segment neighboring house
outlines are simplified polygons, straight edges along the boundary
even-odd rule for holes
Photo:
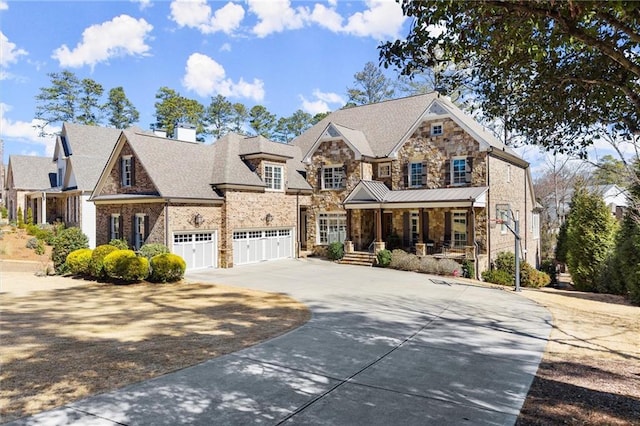
[[[476,259],[478,272],[486,269],[500,251],[514,251],[514,238],[505,225],[490,227],[490,220],[507,216],[506,207],[519,219],[522,244],[527,262],[538,265],[539,249],[539,218],[534,195],[529,164],[444,97],[432,93],[340,110],[332,113],[292,142],[305,153],[303,160],[307,168],[307,180],[314,190],[307,212],[307,248],[320,252],[332,241],[345,242],[346,248],[364,251],[398,247],[420,253],[435,254],[456,251]]]
[[[231,133],[210,145],[164,138],[141,131],[127,130],[121,133],[90,199],[96,204],[97,220],[97,244],[104,244],[113,239],[126,239],[135,250],[147,243],[162,243],[185,259],[188,269],[223,267],[297,256],[299,236],[304,235],[301,211],[310,203],[311,187],[305,182],[300,149],[294,146],[269,141],[262,137],[245,137]]]
[[[42,187],[28,195],[30,204],[39,206],[38,211],[47,213],[34,215],[34,219],[39,223],[63,222],[67,226],[78,226],[89,239],[89,246],[93,248],[96,244],[96,220],[95,205],[88,200],[121,132],[120,129],[64,123],[60,135],[56,137],[53,159],[49,158],[55,170],[56,180],[52,185]]]
[[[42,216],[41,204],[30,202],[28,195],[36,191],[40,191],[44,188],[49,188],[56,185],[56,168],[50,157],[43,157],[16,155],[10,155],[5,182],[6,206],[8,210],[9,220],[13,221],[17,220],[18,209],[22,209],[23,220],[26,220],[28,207],[32,209],[34,222],[38,222],[38,218]]]
[[[618,220],[622,220],[625,212],[628,207],[628,201],[629,194],[627,190],[614,184],[608,184],[604,185],[594,185],[586,186],[586,190],[591,193],[601,196],[603,200],[613,215]],[[558,201],[558,206],[557,211],[551,195],[547,198],[546,203],[547,205],[546,210],[549,220],[560,225],[565,222],[570,211],[571,201],[574,192],[574,188],[568,188],[563,195]],[[554,232],[559,232],[559,228],[555,228]]]

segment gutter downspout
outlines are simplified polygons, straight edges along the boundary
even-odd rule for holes
[[[169,225],[168,204],[170,203],[167,201],[165,201],[164,211],[165,219],[165,233],[164,238],[166,247],[169,247],[168,241]]]
[[[491,229],[490,225],[491,213],[491,194],[490,171],[490,153],[494,150],[491,146],[487,152],[486,161],[487,178],[486,178],[488,190],[487,191],[487,200],[485,229],[487,241],[487,259],[489,268],[491,268]]]
[[[300,227],[301,229],[300,222],[299,197],[299,192],[300,191],[296,192],[296,241],[296,259],[299,259],[300,255],[300,248],[301,242]]]

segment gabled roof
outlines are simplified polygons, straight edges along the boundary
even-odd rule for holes
[[[10,155],[9,160],[5,185],[12,184],[12,189],[21,190],[44,190],[56,186],[57,176],[56,165],[50,157],[43,157],[16,155]]]
[[[519,158],[515,152],[505,145],[472,118],[457,107],[446,97],[441,96],[436,92],[430,93],[338,110],[330,114],[293,141],[294,145],[299,146],[304,154],[304,161],[308,161],[319,144],[331,136],[330,129],[335,129],[342,133],[346,142],[351,144],[357,155],[370,156],[383,159],[394,154],[425,119],[434,120],[447,117],[452,119],[480,143],[482,149],[494,149],[508,153]]]
[[[486,201],[486,193],[489,187],[462,187],[427,189],[391,190],[382,182],[361,180],[345,199],[344,203],[345,208],[354,207],[360,207],[364,205],[374,205],[381,208],[404,204],[424,204],[426,208],[438,205],[448,205],[483,206]]]
[[[286,161],[289,172],[287,178],[287,189],[312,190],[299,171],[303,171],[299,148],[289,145],[272,142],[260,137],[247,138],[231,132],[211,145],[170,139],[139,130],[132,130],[123,131],[92,197],[96,200],[110,200],[131,198],[131,195],[122,194],[114,195],[99,195],[101,183],[112,168],[117,166],[117,159],[124,144],[128,143],[138,160],[135,167],[143,167],[157,190],[156,197],[179,199],[220,200],[224,199],[215,191],[215,186],[255,187],[261,189],[265,188],[265,184],[243,159],[243,153],[264,153],[276,156],[281,161]],[[141,194],[148,198],[149,194]]]
[[[135,167],[143,167],[149,176],[160,196],[170,198],[222,199],[212,188],[208,178],[211,174],[213,150],[211,146],[200,143],[188,142],[165,138],[156,136],[149,133],[132,130],[125,130],[122,134],[135,154],[138,160]]]
[[[54,161],[61,155],[68,157],[78,188],[84,190],[92,190],[97,183],[103,169],[121,133],[120,129],[64,123],[61,134],[57,137]]]

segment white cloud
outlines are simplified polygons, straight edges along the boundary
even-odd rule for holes
[[[0,10],[8,10],[8,2],[4,0],[0,0]]]
[[[171,12],[170,18],[174,21],[181,27],[187,27],[197,29],[204,34],[209,34],[221,31],[227,34],[231,34],[238,29],[244,17],[245,13],[244,8],[240,5],[230,2],[218,9],[212,14],[212,10],[205,0],[173,0],[170,6]]]
[[[219,51],[224,52],[230,52],[232,49],[232,47],[230,43],[225,43],[220,47]]]
[[[367,0],[365,3],[369,9],[362,12],[358,12],[350,16],[346,25],[343,30],[352,35],[381,39],[390,38],[397,38],[404,22],[405,18],[402,12],[401,6],[393,0]]]
[[[333,8],[329,8],[321,4],[316,4],[310,16],[310,20],[314,22],[320,26],[328,29],[333,32],[341,32],[343,19],[341,15]]]
[[[304,7],[292,8],[289,0],[248,0],[249,7],[249,11],[255,14],[258,18],[258,23],[254,26],[253,31],[258,37],[265,37],[272,33],[303,28],[306,22],[309,20],[310,14],[308,9]]]
[[[188,58],[185,70],[185,75],[182,82],[183,86],[203,97],[219,94],[226,97],[234,97],[252,99],[260,103],[264,98],[264,83],[258,79],[254,79],[251,83],[246,81],[242,78],[237,82],[233,82],[231,79],[226,77],[226,73],[223,67],[213,59],[201,53],[194,53]]]
[[[45,155],[52,157],[55,145],[55,136],[39,137],[38,134],[39,133],[35,126],[42,123],[41,120],[34,119],[29,122],[23,121],[13,121],[5,117],[6,113],[10,111],[12,107],[4,103],[0,103],[0,138],[7,141],[12,139],[19,143],[23,143],[33,145],[43,145],[45,149]],[[62,129],[55,127],[47,129],[52,133],[60,131]]]
[[[322,92],[317,89],[312,93],[315,99],[309,100],[304,97],[305,96],[300,95],[301,102],[301,109],[313,115],[331,111],[343,106],[345,102],[344,98],[336,93],[326,92]],[[329,105],[335,105],[332,107]]]
[[[20,56],[25,56],[29,53],[23,49],[17,48],[17,45],[9,41],[8,37],[0,31],[0,66],[6,67],[13,63],[17,62]]]
[[[125,56],[146,55],[151,47],[145,43],[153,27],[143,19],[137,20],[127,15],[121,15],[109,21],[88,27],[83,31],[82,40],[72,51],[65,44],[55,50],[52,57],[58,60],[61,67],[79,67],[86,65],[94,67],[97,63],[107,61],[112,57]]]
[[[141,11],[153,5],[151,0],[129,0],[132,1],[134,3],[138,3]]]

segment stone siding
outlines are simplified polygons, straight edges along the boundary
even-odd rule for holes
[[[136,158],[128,143],[125,143],[121,151],[119,156],[105,181],[102,189],[99,195],[128,194],[156,194],[157,190],[154,185],[144,167],[141,161]],[[121,186],[120,165],[121,156],[131,155],[134,160],[134,181],[132,186],[128,187]]]

